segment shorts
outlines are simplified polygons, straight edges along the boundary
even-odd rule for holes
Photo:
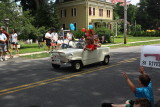
[[[48,39],[46,41],[46,46],[51,46],[51,41],[52,40]]]
[[[11,44],[16,45],[18,45],[18,42],[11,42]]]
[[[0,44],[0,52],[6,52],[7,51],[6,47],[6,43],[2,44],[1,42]]]

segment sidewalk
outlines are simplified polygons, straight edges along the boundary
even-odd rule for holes
[[[28,53],[20,54],[20,56],[23,56],[36,54],[47,53],[47,51],[40,51],[42,52],[38,52]],[[156,41],[160,41],[160,39],[157,39],[153,40],[143,41],[131,42],[126,43],[128,44],[141,43],[145,42]],[[101,46],[107,46],[120,45],[124,43],[117,43],[119,44],[116,44],[104,45]],[[15,58],[20,57],[16,55],[15,54],[13,58]]]
[[[16,58],[20,56],[32,55],[35,54],[47,53],[49,51],[42,51],[38,52],[34,52],[30,53],[19,54],[19,56],[17,55],[13,55],[13,58]]]

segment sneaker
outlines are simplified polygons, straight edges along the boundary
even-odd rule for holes
[[[1,61],[3,61],[2,57],[0,60]]]
[[[2,61],[7,61],[9,59],[5,58],[1,58],[4,60]]]

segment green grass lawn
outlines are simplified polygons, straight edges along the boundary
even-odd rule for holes
[[[47,49],[47,47],[45,45],[41,48],[38,47],[38,44],[35,43],[31,44],[25,44],[21,42],[19,42],[19,43],[21,47],[19,50],[20,55],[21,54],[26,53],[37,52],[42,51],[46,51]],[[127,43],[132,42],[141,41],[145,41],[155,39],[160,39],[160,37],[127,37]],[[114,38],[114,43],[106,43],[108,44],[112,44],[123,43],[124,42],[124,38],[121,36],[117,36],[119,37]],[[150,42],[144,44],[150,44],[150,43],[153,44],[160,43],[158,42]],[[136,44],[135,45],[142,45],[145,43],[138,43]],[[133,45],[135,44],[129,44],[125,46],[135,46]],[[13,54],[15,54],[15,51],[13,51]]]
[[[127,36],[127,44],[116,45],[114,46],[110,46],[108,47],[115,48],[120,47],[135,46],[145,45],[156,44],[160,44],[160,41],[155,41],[149,42],[139,43],[129,44],[129,42],[144,41],[156,39],[160,39],[160,37],[133,37],[129,36],[128,38]],[[20,47],[19,52],[20,54],[27,53],[38,52],[43,51],[47,51],[47,47],[45,45],[41,48],[38,47],[38,44],[35,43],[31,44],[25,44],[21,42],[18,43],[21,45],[21,49]],[[124,40],[123,36],[119,36],[115,38],[114,39],[114,43],[108,43],[104,45],[107,45],[112,44],[123,43],[124,41]],[[37,58],[46,57],[50,55],[48,54],[38,54],[34,55],[29,55],[25,57],[27,58]],[[16,53],[14,49],[13,51],[13,55],[17,54]]]
[[[144,41],[156,39],[160,39],[160,37],[127,37],[127,42],[133,42],[140,41]],[[114,39],[114,43],[123,43],[124,42],[124,38],[122,37],[117,37],[115,38]]]
[[[122,47],[135,46],[142,46],[147,45],[160,44],[160,41],[152,41],[150,42],[146,42],[140,43],[126,44],[115,45],[109,46],[107,47],[114,48]]]
[[[34,54],[32,55],[20,56],[22,58],[29,59],[33,59],[42,58],[49,57],[51,55],[48,53],[42,53],[40,54]]]
[[[19,52],[20,54],[27,53],[35,52],[46,51],[47,50],[47,46],[46,48],[45,43],[43,47],[39,48],[37,43],[29,44],[24,44],[23,42],[19,42],[20,46]],[[16,54],[15,50],[13,50],[13,55]]]

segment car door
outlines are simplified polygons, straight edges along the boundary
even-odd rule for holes
[[[86,65],[94,63],[98,61],[98,53],[97,49],[92,51],[87,50],[83,51],[82,56],[83,64]]]

